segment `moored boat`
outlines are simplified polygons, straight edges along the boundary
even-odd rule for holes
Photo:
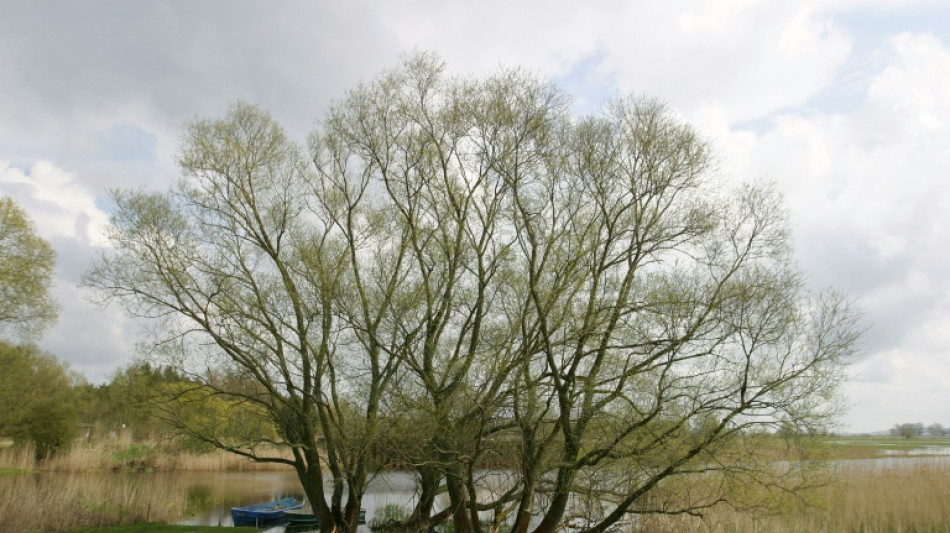
[[[284,520],[291,525],[319,525],[319,519],[310,507],[285,511]],[[359,524],[366,524],[366,510],[361,508],[359,516]]]
[[[262,526],[274,524],[285,521],[285,512],[303,508],[304,501],[296,500],[293,496],[268,502],[254,505],[239,507],[232,507],[231,510],[232,519],[235,526]]]
[[[291,525],[319,525],[319,520],[315,515],[311,509],[297,509],[285,512],[284,519]]]

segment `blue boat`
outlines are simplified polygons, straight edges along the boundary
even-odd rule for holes
[[[287,497],[279,500],[248,506],[231,508],[232,519],[235,526],[256,526],[258,527],[277,524],[285,521],[285,511],[299,509],[304,506],[304,501],[296,499],[292,497]]]
[[[284,518],[287,523],[291,526],[314,526],[319,525],[319,520],[312,509],[308,507],[306,508],[296,509],[287,511]],[[360,509],[358,522],[361,526],[366,524],[366,509]]]

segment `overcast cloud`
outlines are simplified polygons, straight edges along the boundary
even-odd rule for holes
[[[482,72],[516,64],[554,79],[574,95],[578,112],[594,111],[604,99],[622,93],[648,94],[666,100],[715,144],[724,179],[771,179],[783,191],[793,215],[799,259],[813,288],[837,287],[853,295],[865,309],[870,328],[846,391],[852,407],[843,424],[847,431],[875,431],[906,421],[950,423],[946,400],[950,385],[950,160],[950,6],[946,2],[869,0],[602,2],[433,2],[425,1],[363,2],[109,1],[55,2],[4,0],[0,6],[0,193],[18,200],[59,253],[56,295],[64,310],[59,323],[40,343],[97,383],[130,359],[137,329],[116,309],[96,309],[77,284],[101,240],[108,213],[107,188],[123,187],[166,188],[177,176],[174,160],[181,124],[195,117],[219,117],[238,98],[263,106],[301,141],[334,97],[396,63],[401,53],[434,50],[457,72]]]

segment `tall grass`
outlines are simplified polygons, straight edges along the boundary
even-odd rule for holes
[[[125,472],[132,465],[145,465],[157,471],[187,471],[200,472],[273,469],[273,465],[261,465],[220,451],[201,455],[185,452],[167,453],[158,445],[122,441],[86,444],[72,448],[70,453],[34,466],[32,449],[13,447],[0,448],[0,532],[66,531],[146,521],[176,521],[187,514],[188,492],[177,476],[149,476]],[[838,461],[832,483],[805,494],[788,495],[780,514],[758,516],[724,507],[716,508],[701,518],[686,516],[648,516],[639,523],[639,531],[649,533],[707,532],[716,533],[762,532],[777,533],[806,532],[902,533],[917,532],[950,532],[950,457],[920,457],[879,460]]]
[[[188,496],[183,488],[155,482],[142,476],[122,475],[45,474],[41,475],[25,474],[0,477],[0,531],[29,533],[36,532],[58,532],[150,521],[157,522],[169,522],[180,518],[185,512]]]
[[[34,451],[31,446],[15,446],[9,444],[4,447],[0,447],[0,472],[11,473],[25,472],[30,470],[35,466]]]
[[[134,471],[203,472],[273,470],[285,467],[268,463],[260,463],[222,451],[199,453],[167,449],[160,443],[139,443],[120,438],[77,442],[67,451],[36,464],[33,447],[7,444],[0,448],[0,532],[58,532],[136,523],[145,521],[168,522],[178,520],[187,514],[188,492],[174,476],[136,475]]]
[[[644,520],[641,531],[649,533],[669,533],[691,531],[726,533],[790,533],[795,532],[836,533],[840,532],[873,533],[950,532],[950,460],[943,458],[910,458],[887,461],[848,461],[839,463],[832,483],[805,494],[789,495],[782,513],[768,516],[758,516],[725,508],[718,508],[701,518],[680,516],[668,517],[664,516],[650,517]]]
[[[283,465],[271,463],[259,463],[244,457],[218,450],[202,453],[171,449],[158,442],[133,442],[127,439],[104,439],[96,441],[78,441],[69,449],[39,463],[34,462],[33,449],[29,446],[9,446],[0,448],[0,471],[27,470],[62,472],[117,471],[133,470],[156,471],[257,471],[287,469]],[[290,454],[282,449],[262,450],[268,454],[289,458]]]

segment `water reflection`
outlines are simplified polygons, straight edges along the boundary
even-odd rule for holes
[[[884,455],[891,456],[950,456],[950,447],[944,446],[925,446],[925,447],[906,449],[892,449],[880,450]]]
[[[187,477],[181,482],[188,486],[189,504],[195,504],[189,516],[175,523],[183,525],[198,525],[229,526],[233,525],[229,509],[234,506],[244,506],[290,496],[300,499],[305,498],[299,482],[294,471],[280,472],[219,473],[197,474],[170,474]],[[367,523],[376,516],[377,509],[381,510],[388,504],[407,506],[415,503],[415,477],[409,472],[391,472],[375,476],[371,481],[361,504],[366,511]],[[285,531],[283,527],[266,530],[273,532]],[[437,501],[436,507],[446,505],[448,501]],[[368,527],[360,526],[359,531],[370,532]],[[293,531],[308,531],[304,528]]]

